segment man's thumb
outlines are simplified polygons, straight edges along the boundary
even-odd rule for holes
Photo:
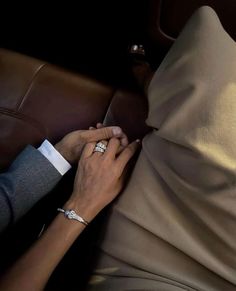
[[[122,130],[120,127],[116,126],[109,126],[111,127],[106,127],[98,129],[90,130],[84,132],[83,134],[86,141],[87,142],[95,142],[101,140],[105,140],[109,139],[113,137],[121,137],[122,135]]]

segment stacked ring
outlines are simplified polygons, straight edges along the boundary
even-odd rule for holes
[[[105,151],[107,147],[104,143],[100,142],[99,141],[96,145],[96,147],[100,147],[101,148]]]
[[[94,152],[99,152],[104,153],[107,147],[104,143],[100,142],[98,142],[95,147],[93,151]]]

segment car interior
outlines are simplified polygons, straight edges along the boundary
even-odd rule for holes
[[[34,2],[24,5],[20,2],[14,4],[14,10],[11,3],[2,5],[1,13],[0,86],[0,168],[2,172],[7,169],[16,156],[29,144],[37,147],[46,138],[54,144],[67,133],[77,129],[87,129],[99,122],[108,125],[118,125],[126,132],[130,141],[143,138],[151,129],[145,123],[148,112],[148,84],[189,18],[198,7],[209,5],[216,11],[226,31],[236,41],[236,2],[232,0],[145,0],[137,1],[85,1],[54,3]],[[1,273],[21,255],[41,233],[54,217],[58,203],[62,203],[71,192],[75,169],[69,172],[52,192],[35,206],[24,218],[1,235],[0,244],[0,269]],[[87,275],[93,264],[93,254],[106,208],[91,224],[66,255],[53,274],[48,284],[50,290],[68,290],[79,283],[83,291],[86,285]],[[71,271],[67,272],[69,266],[76,261],[84,262]],[[56,194],[58,198],[57,204],[53,198]],[[44,215],[38,215],[43,211]]]

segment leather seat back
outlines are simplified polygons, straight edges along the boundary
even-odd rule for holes
[[[147,103],[146,99],[143,95],[115,89],[109,86],[88,77],[71,73],[38,60],[16,53],[0,49],[0,160],[0,169],[2,170],[8,166],[15,157],[28,143],[37,146],[46,138],[55,143],[67,133],[73,130],[80,129],[88,129],[88,127],[104,120],[107,125],[115,124],[122,126],[131,139],[137,138],[141,138],[148,130],[145,123],[147,112]]]

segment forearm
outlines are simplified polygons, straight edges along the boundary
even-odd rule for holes
[[[90,222],[98,213],[118,195],[122,188],[125,175],[125,168],[128,162],[135,152],[138,146],[138,140],[128,145],[118,154],[121,144],[118,139],[114,138],[110,140],[105,152],[101,154],[93,151],[96,145],[96,142],[87,143],[81,156],[76,175],[74,185],[74,190],[69,201],[63,207],[67,210],[72,209],[85,220]],[[23,290],[26,291],[38,291],[43,289],[52,272],[66,252],[86,226],[77,221],[67,219],[60,213],[44,234],[38,241],[13,267],[3,279],[2,283],[0,283],[0,290],[9,291]]]
[[[25,214],[58,183],[62,176],[48,160],[37,150],[31,146],[27,146],[17,157],[8,170],[8,171],[0,175],[0,204],[1,208],[0,227],[0,232],[4,230],[9,224],[15,222]]]
[[[62,214],[58,214],[55,219],[43,235],[19,261],[13,266],[0,283],[0,290],[9,291],[14,291],[18,290],[31,291],[31,290],[38,291],[43,289],[56,266],[76,239],[86,226],[76,221],[66,219]],[[86,206],[81,205],[81,211],[85,218],[92,219],[94,215],[92,213]],[[74,204],[70,202],[65,205],[67,209]]]

